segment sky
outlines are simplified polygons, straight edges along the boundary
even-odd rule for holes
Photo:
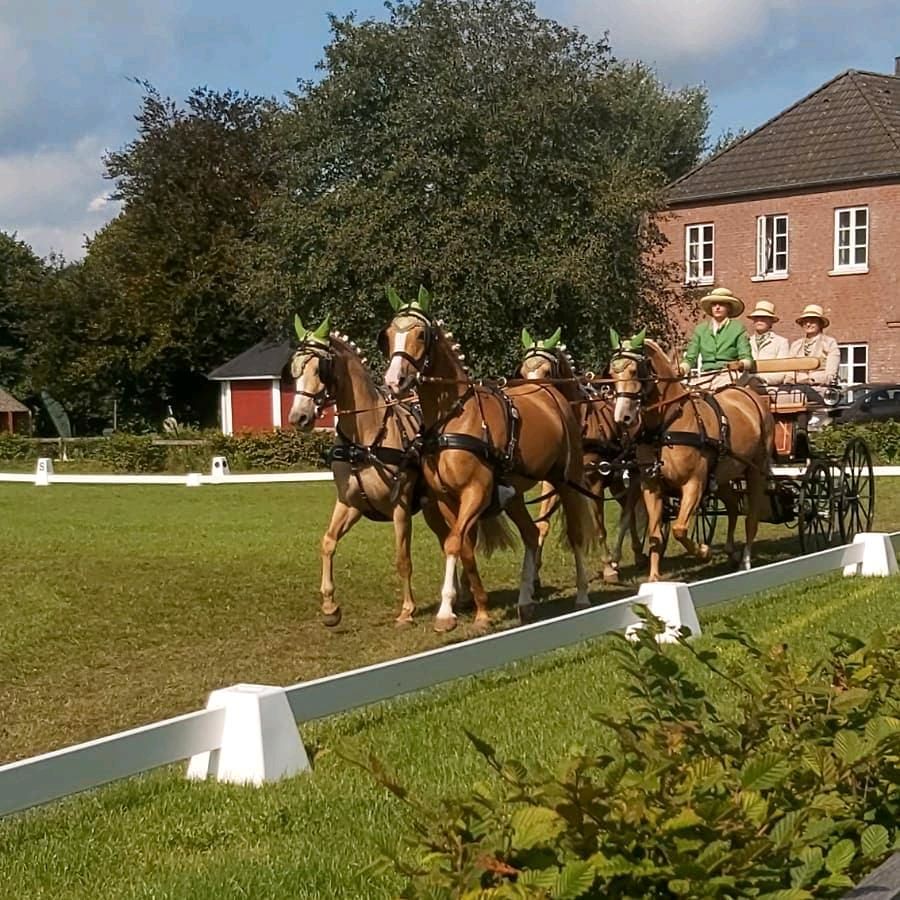
[[[73,261],[84,255],[84,240],[116,214],[117,205],[107,199],[112,184],[103,178],[103,151],[122,147],[132,139],[142,91],[134,79],[149,81],[163,94],[182,101],[198,85],[278,97],[295,88],[298,79],[316,77],[316,66],[329,39],[327,12],[342,15],[355,10],[360,18],[387,16],[379,0],[109,0],[0,0],[0,231],[14,233],[43,257],[54,251]],[[900,3],[894,0],[536,0],[540,13],[599,38],[607,31],[614,56],[641,60],[653,66],[663,82],[674,88],[702,83],[708,90],[712,112],[710,136],[713,141],[724,129],[755,128],[841,71],[853,68],[892,74],[900,46]]]

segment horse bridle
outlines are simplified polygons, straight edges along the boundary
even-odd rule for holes
[[[425,345],[421,357],[417,358],[405,350],[391,350],[387,342],[387,327],[378,334],[378,345],[382,352],[388,359],[389,363],[395,356],[407,361],[419,375],[423,375],[429,368],[431,361],[430,351],[434,340],[434,325],[428,315],[414,307],[403,307],[397,311],[392,322],[401,317],[408,317],[418,320],[424,327]]]
[[[333,354],[329,348],[318,343],[306,341],[299,344],[294,355],[302,353],[308,354],[301,369],[301,373],[312,359],[316,359],[318,363],[318,375],[321,385],[321,389],[315,393],[303,390],[297,387],[300,377],[295,378],[295,395],[305,397],[313,400],[315,407],[315,414],[318,419],[329,398],[329,391],[333,367]]]
[[[520,370],[524,366],[525,362],[536,357],[547,361],[550,365],[551,378],[559,378],[560,368],[559,360],[553,351],[538,347],[531,347],[524,354],[520,366]]]

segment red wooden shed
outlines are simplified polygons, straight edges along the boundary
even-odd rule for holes
[[[5,390],[0,389],[0,432],[31,434],[31,415],[30,410]]]
[[[246,431],[265,431],[288,426],[288,414],[294,398],[294,385],[289,373],[289,364],[294,348],[290,341],[276,342],[263,341],[214,370],[206,377],[220,384],[220,425],[224,434],[231,434]],[[316,428],[334,428],[333,407],[328,407],[316,423]]]

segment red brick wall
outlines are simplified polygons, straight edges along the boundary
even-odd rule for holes
[[[715,224],[715,286],[727,286],[745,302],[748,311],[758,299],[774,301],[781,319],[775,330],[792,340],[802,335],[794,320],[806,303],[821,304],[832,321],[828,332],[841,343],[868,343],[869,380],[900,380],[900,200],[900,185],[878,185],[784,196],[713,203],[671,210],[660,216],[660,226],[670,242],[662,258],[676,265],[684,284],[685,226],[710,222]],[[828,275],[833,268],[834,210],[839,207],[867,205],[869,210],[868,273]],[[787,280],[751,281],[756,274],[756,218],[761,215],[788,214],[789,259]]]

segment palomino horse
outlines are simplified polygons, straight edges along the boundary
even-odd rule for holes
[[[523,385],[505,390],[472,383],[447,333],[429,316],[430,294],[422,288],[417,301],[404,304],[393,290],[388,293],[396,315],[378,339],[391,361],[384,382],[401,397],[416,383],[425,423],[421,445],[423,469],[431,499],[436,503],[450,530],[444,543],[445,575],[435,629],[446,630],[455,627],[453,571],[459,558],[469,579],[476,606],[476,625],[488,626],[487,597],[475,563],[473,533],[481,515],[503,507],[518,529],[525,545],[518,603],[520,618],[526,620],[532,615],[539,533],[526,508],[523,493],[539,481],[547,480],[557,489],[566,520],[567,536],[575,555],[578,607],[589,606],[585,553],[593,534],[594,520],[590,502],[578,492],[583,480],[583,464],[579,423],[565,398],[553,386]]]
[[[745,386],[726,386],[713,393],[686,389],[674,366],[656,342],[644,339],[644,331],[624,342],[612,331],[612,344],[615,352],[610,367],[615,389],[615,422],[626,427],[638,426],[638,457],[645,503],[647,508],[650,545],[650,581],[658,581],[663,544],[661,530],[664,496],[668,493],[681,497],[678,517],[671,531],[689,553],[708,560],[710,547],[696,544],[690,538],[690,524],[705,491],[716,491],[728,510],[728,537],[725,549],[734,554],[734,535],[739,508],[739,496],[731,482],[743,478],[746,482],[745,544],[740,562],[743,569],[750,569],[752,544],[767,503],[766,491],[773,446],[774,425],[766,397]]]
[[[342,618],[341,606],[334,600],[333,561],[336,545],[363,516],[371,520],[394,523],[397,570],[401,580],[402,606],[396,621],[399,626],[410,623],[416,608],[411,585],[412,567],[410,549],[412,518],[417,508],[422,480],[418,467],[408,465],[407,452],[420,431],[420,420],[411,406],[391,400],[376,383],[353,344],[344,337],[328,333],[328,319],[313,332],[304,328],[298,316],[295,320],[299,343],[291,362],[291,374],[295,382],[295,398],[289,414],[289,423],[306,431],[312,428],[318,411],[329,399],[336,403],[339,419],[330,458],[337,494],[331,520],[321,542],[322,572],[322,612],[326,626],[336,626]],[[448,531],[440,514],[426,509],[424,516],[442,543]]]
[[[605,582],[614,583],[618,581],[622,548],[626,534],[630,534],[632,549],[636,565],[646,565],[642,538],[638,535],[637,524],[638,511],[644,512],[639,479],[626,476],[626,454],[620,432],[613,418],[614,403],[611,397],[598,391],[578,375],[573,360],[559,340],[562,332],[559,328],[549,339],[535,341],[527,330],[523,328],[522,343],[525,351],[519,372],[520,376],[528,380],[549,381],[568,399],[581,424],[586,486],[596,498],[597,536],[603,567],[602,575]],[[555,492],[546,497],[550,489],[542,484],[541,491],[544,496],[537,521],[541,548],[550,529],[550,519],[560,502]],[[620,506],[618,531],[613,553],[609,549],[605,524],[605,494],[607,490]]]

